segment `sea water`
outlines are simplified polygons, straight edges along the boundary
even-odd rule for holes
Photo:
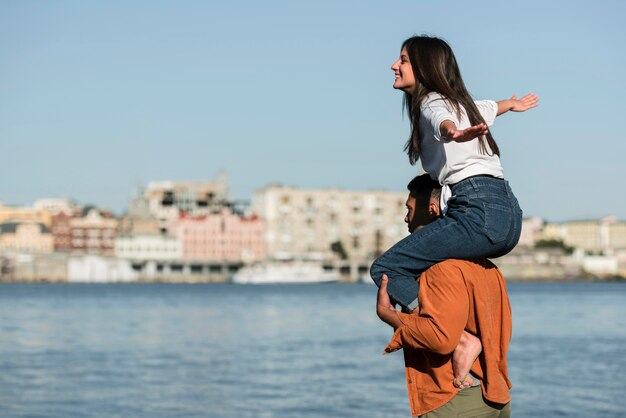
[[[410,417],[401,352],[385,356],[381,354],[392,333],[390,328],[378,320],[375,311],[376,287],[369,285],[331,284],[306,285],[152,284],[0,284],[0,417],[152,417]],[[514,417],[590,417],[605,418],[626,416],[624,380],[626,373],[626,283],[608,282],[508,283],[514,319],[509,358]]]

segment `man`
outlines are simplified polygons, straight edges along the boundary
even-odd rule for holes
[[[424,418],[458,417],[510,417],[510,382],[507,375],[506,354],[511,335],[511,313],[504,279],[495,265],[485,259],[471,261],[463,260],[446,260],[431,267],[421,275],[417,309],[410,314],[398,312],[390,300],[387,290],[387,278],[383,277],[377,300],[377,313],[381,320],[393,327],[395,332],[384,352],[389,353],[400,349],[404,351],[407,384],[412,414]],[[424,175],[414,178],[408,186],[409,194],[406,204],[408,212],[405,219],[411,233],[440,216],[438,192],[439,185]],[[475,383],[459,389],[454,381],[452,354],[458,347],[464,333],[473,334],[479,338],[482,348],[478,358],[472,357],[468,363]]]

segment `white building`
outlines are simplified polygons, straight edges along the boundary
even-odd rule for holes
[[[138,280],[138,273],[132,267],[130,261],[116,258],[94,255],[85,255],[83,256],[73,256],[69,258],[67,270],[68,278],[69,282],[97,283],[114,282],[129,282]]]
[[[79,210],[78,206],[75,203],[68,199],[62,198],[44,198],[36,200],[33,204],[33,208],[36,210],[47,210],[51,214],[55,214],[61,212],[63,212],[69,215],[73,214]]]
[[[115,241],[115,255],[120,258],[135,260],[180,260],[183,254],[181,242],[173,237],[161,235],[137,235],[139,236],[117,237]]]
[[[587,254],[581,249],[574,252],[574,258],[578,260],[585,272],[600,276],[611,276],[616,275],[620,272],[618,256],[610,255],[591,255]]]
[[[338,252],[331,251],[331,246],[341,247],[351,260],[370,261],[409,234],[404,219],[406,212],[405,204],[408,192],[366,191],[350,191],[338,189],[302,189],[280,186],[269,186],[254,193],[252,200],[252,210],[266,222],[266,231],[265,235],[268,257],[272,259],[326,259],[337,256]]]

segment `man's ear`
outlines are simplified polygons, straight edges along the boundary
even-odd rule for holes
[[[429,215],[434,218],[437,218],[441,216],[441,212],[439,203],[431,200],[432,201],[429,201],[428,209]]]

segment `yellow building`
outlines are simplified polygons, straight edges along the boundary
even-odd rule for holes
[[[12,222],[17,223],[23,223],[27,222],[32,223],[41,223],[48,227],[51,225],[51,217],[49,211],[44,208],[38,208],[5,206],[0,202],[0,223]]]
[[[608,229],[609,241],[611,247],[615,250],[626,250],[626,222],[615,222],[617,223],[610,224]]]
[[[548,240],[562,240],[566,245],[585,250],[589,252],[597,252],[611,253],[617,250],[626,249],[626,222],[619,221],[614,217],[608,217],[596,220],[585,220],[573,221],[562,223],[549,223],[545,224],[541,234],[541,239]]]
[[[602,225],[601,221],[595,220],[591,220],[587,221],[574,221],[565,223],[566,231],[566,236],[563,238],[566,245],[594,252],[602,251],[606,249],[606,244],[602,238]]]
[[[564,225],[559,223],[546,223],[543,227],[540,237],[541,240],[563,240],[566,234]]]
[[[54,249],[54,240],[52,235],[47,227],[41,223],[27,222],[23,223],[7,222],[0,224],[0,249],[36,253],[51,253]]]

